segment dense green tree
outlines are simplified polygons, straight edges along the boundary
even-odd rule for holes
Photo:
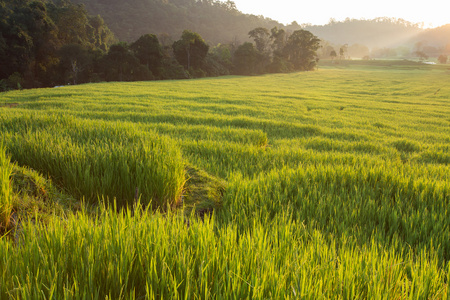
[[[345,59],[345,53],[347,53],[347,47],[348,47],[346,43],[345,45],[341,46],[339,50],[340,59]]]
[[[189,78],[189,74],[185,71],[184,67],[178,63],[178,62],[174,57],[170,56],[164,56],[162,60],[162,66],[160,76],[161,79],[185,79]]]
[[[184,30],[180,40],[174,42],[172,47],[174,52],[175,57],[179,63],[189,70],[192,66],[193,69],[197,69],[201,68],[203,61],[208,53],[209,47],[203,39],[198,33],[193,32],[189,30]]]
[[[106,52],[108,51],[111,45],[117,42],[117,40],[112,32],[106,25],[103,19],[100,15],[95,16],[89,16],[89,25],[88,30],[92,30],[89,35],[91,40],[91,44],[96,48]]]
[[[121,43],[115,44],[111,46],[108,53],[105,58],[105,70],[107,80],[114,81],[124,81],[124,73],[128,73],[128,68],[127,68],[130,63],[132,59],[129,49],[128,45],[123,42]]]
[[[139,59],[140,63],[144,65],[156,75],[159,75],[162,61],[162,48],[156,36],[152,34],[148,34],[141,36],[138,40],[131,44],[130,49],[133,51],[135,56]]]
[[[268,28],[259,27],[252,30],[248,33],[249,37],[253,39],[257,50],[258,51],[263,54],[264,53],[265,53],[269,50],[270,40],[270,34]]]
[[[316,52],[319,47],[320,40],[314,35],[310,32],[305,30],[298,30],[293,32],[293,34],[289,36],[285,49],[289,61],[292,65],[295,71],[304,71],[313,70],[316,65],[316,60],[317,54]]]
[[[65,45],[77,44],[87,49],[94,50],[101,46],[104,51],[112,41],[110,32],[101,18],[90,18],[83,6],[71,4],[69,0],[40,1],[22,0],[0,0],[0,80],[7,79],[14,73],[20,74],[25,87],[49,86],[61,81],[65,77],[61,70],[60,60],[64,58],[58,55],[66,52],[58,50]],[[96,32],[100,32],[102,39],[96,37]],[[95,28],[90,24],[97,24]]]
[[[255,74],[259,72],[258,66],[260,58],[260,55],[255,47],[252,43],[246,42],[237,48],[234,54],[234,64],[236,73],[242,75],[251,75]]]
[[[88,29],[90,27],[88,15],[84,7],[85,6],[72,4],[70,2],[62,1],[58,1],[59,5],[49,4],[49,11],[51,17],[58,29],[58,40],[62,45],[77,44],[87,47],[91,47],[91,41]]]
[[[235,50],[235,46],[231,44],[218,44],[218,45],[212,48],[210,52],[211,52],[211,54],[215,56],[217,61],[219,61],[223,66],[229,70],[231,70],[233,64],[232,60],[232,56]]]
[[[271,34],[270,38],[271,42],[271,47],[273,52],[272,55],[272,61],[268,67],[268,71],[272,73],[289,72],[290,68],[286,57],[285,48],[288,35],[284,29],[278,29],[278,27],[271,28]]]
[[[9,17],[11,13],[10,9],[8,9],[4,1],[0,1],[0,79],[7,78],[11,73],[11,60],[7,58],[10,51],[9,48],[12,46],[8,42],[8,34],[10,34],[11,28],[9,21]]]
[[[79,77],[83,73],[92,65],[93,59],[88,50],[84,48],[78,44],[71,44],[69,45],[65,45],[59,50],[60,64],[59,62],[60,73],[64,79],[63,83],[71,82],[72,84],[76,84],[80,82],[86,82],[87,80],[86,75],[83,79]]]
[[[103,62],[105,78],[108,81],[122,81],[145,80],[149,80],[153,79],[153,75],[147,67],[139,63],[139,59],[134,56],[130,50],[128,44],[124,42],[120,42],[120,43],[112,45],[109,50],[108,54],[104,57]]]
[[[64,0],[60,0],[53,3],[48,4],[51,16],[58,28],[58,38],[62,44],[79,44],[87,48],[94,49],[100,49],[104,51],[108,50],[109,46],[113,44],[116,40],[114,36],[105,23],[101,16],[89,16],[84,6],[80,4],[73,4],[69,1]]]
[[[232,55],[234,46],[229,44],[220,44],[212,48],[205,59],[204,68],[208,76],[214,76],[229,75],[233,65],[232,59]]]
[[[272,43],[271,47],[275,54],[277,52],[281,55],[286,44],[287,38],[288,35],[284,29],[278,29],[278,27],[275,27],[271,29],[270,39]]]
[[[9,50],[7,54],[10,61],[9,69],[9,73],[20,72],[24,76],[27,87],[41,86],[43,79],[45,80],[47,71],[53,66],[57,64],[56,52],[58,43],[57,38],[57,29],[55,25],[48,15],[46,7],[43,2],[35,1],[30,2],[25,1],[13,7],[12,12],[9,17],[9,31],[7,28],[6,38]]]
[[[259,27],[254,29],[249,32],[249,37],[253,39],[255,44],[255,47],[258,53],[258,62],[257,66],[258,68],[257,73],[261,73],[265,72],[268,66],[271,62],[270,39],[270,33],[268,29],[261,27]]]

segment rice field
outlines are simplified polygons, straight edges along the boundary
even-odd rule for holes
[[[450,269],[450,72],[443,66],[394,65],[358,65],[328,66],[312,72],[245,77],[227,77],[177,81],[90,84],[49,89],[25,90],[0,94],[0,103],[18,103],[13,107],[0,107],[0,141],[4,146],[0,158],[3,206],[10,190],[7,154],[13,163],[37,170],[64,191],[96,208],[54,217],[50,222],[24,222],[19,244],[4,236],[0,241],[0,298],[27,299],[398,299],[449,299]],[[192,187],[199,186],[191,170],[197,170],[209,183],[224,182],[222,190],[205,183],[201,193]],[[185,209],[195,197],[202,214]],[[213,195],[214,201],[205,199],[203,195]],[[131,208],[138,198],[140,205]]]

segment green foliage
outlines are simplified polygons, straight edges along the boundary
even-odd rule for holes
[[[0,234],[2,234],[4,229],[9,227],[10,217],[13,205],[12,204],[12,193],[10,183],[10,178],[12,170],[12,166],[10,163],[10,159],[6,155],[4,146],[0,142]]]
[[[167,140],[150,131],[144,132],[135,130],[133,126],[125,124],[114,124],[98,121],[87,121],[51,116],[47,117],[39,115],[23,115],[19,114],[10,118],[3,124],[4,140],[14,160],[20,164],[29,166],[51,176],[58,183],[75,196],[94,202],[100,197],[115,199],[119,205],[132,204],[136,196],[141,197],[142,204],[163,207],[167,204],[173,204],[180,197],[184,181],[184,167],[179,150]],[[60,134],[55,135],[56,129]]]
[[[235,70],[236,74],[245,75],[251,75],[259,73],[260,71],[258,64],[260,60],[260,56],[256,49],[252,43],[246,42],[238,47],[234,55],[234,60]]]
[[[410,153],[408,152],[419,152],[421,149],[420,145],[418,143],[411,141],[406,140],[402,139],[404,140],[400,140],[393,142],[393,146],[399,151]]]
[[[70,82],[75,85],[80,82],[86,82],[89,75],[85,73],[89,67],[92,63],[93,59],[88,50],[87,50],[78,44],[69,44],[61,47],[59,51],[60,60],[59,67],[61,69],[61,73],[65,75],[63,82],[66,83]]]
[[[305,71],[314,70],[316,63],[316,52],[319,47],[320,40],[310,32],[305,30],[297,30],[292,33],[289,37],[285,49],[288,59],[291,64],[296,71]]]
[[[3,64],[0,72],[0,78],[7,78],[16,71],[22,74],[27,78],[27,86],[40,86],[42,79],[51,67],[55,65],[55,54],[57,47],[57,29],[53,21],[49,16],[46,6],[42,2],[34,1],[21,1],[8,6],[9,9],[3,6],[2,13],[4,18],[2,24],[2,38],[5,45],[0,53]]]
[[[181,216],[153,214],[137,209],[132,213],[129,209],[118,213],[112,209],[100,208],[97,218],[91,218],[84,212],[69,216],[67,221],[55,218],[51,224],[43,225],[24,224],[19,248],[4,239],[0,240],[0,264],[3,274],[0,278],[0,294],[2,298],[46,299],[50,298],[125,299],[178,299],[215,298],[263,299],[267,297],[277,299],[302,297],[307,299],[330,298],[372,299],[382,296],[390,299],[408,297],[412,299],[445,298],[449,291],[447,284],[449,265],[439,268],[434,250],[420,252],[403,256],[379,246],[374,239],[367,245],[359,247],[351,242],[345,242],[338,246],[335,242],[328,243],[326,237],[318,231],[309,230],[303,225],[282,217],[275,222],[264,222],[252,221],[247,231],[240,233],[234,225],[216,227],[215,218],[199,221],[192,217],[188,225]]]
[[[154,35],[147,34],[142,36],[129,47],[134,52],[136,57],[140,60],[140,63],[144,65],[155,74],[159,74],[161,65],[162,57],[162,48],[159,42],[157,37]]]
[[[178,62],[182,65],[188,70],[192,68],[196,70],[200,69],[207,54],[209,49],[209,47],[203,39],[199,34],[188,30],[184,30],[180,40],[174,42],[172,46],[174,53],[174,55]]]
[[[249,37],[253,39],[255,43],[256,50],[262,54],[268,51],[269,45],[269,38],[270,34],[268,28],[259,27],[254,29],[249,32]]]
[[[138,59],[132,53],[128,44],[121,42],[122,43],[115,44],[111,46],[107,55],[102,58],[102,63],[104,78],[108,81],[123,81],[146,80],[153,79],[153,74],[148,68],[148,67],[140,64]]]
[[[15,89],[48,86],[64,83],[69,78],[73,83],[78,81],[79,73],[86,72],[87,59],[82,58],[89,51],[97,49],[107,50],[110,44],[114,43],[114,37],[100,17],[89,17],[83,6],[72,4],[68,1],[59,1],[57,5],[51,2],[26,0],[28,1],[10,1],[6,4],[0,6],[0,13],[2,20],[0,27],[2,33],[0,39],[0,59],[2,63],[0,70],[0,80],[9,80],[2,89]],[[21,76],[14,81],[11,78],[16,72]],[[81,82],[89,81],[89,76],[84,75]],[[74,51],[74,45],[78,45],[82,50]]]

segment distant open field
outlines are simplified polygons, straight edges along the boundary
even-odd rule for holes
[[[111,208],[100,208],[97,215],[81,212],[43,224],[25,224],[20,247],[5,238],[0,240],[0,297],[56,299],[106,299],[182,298],[263,299],[297,298],[308,299],[447,299],[450,295],[450,87],[450,70],[446,67],[397,62],[359,62],[337,64],[326,63],[313,72],[245,77],[226,77],[195,80],[92,84],[0,93],[0,141],[13,162],[37,171],[69,195],[93,205],[102,197],[123,207],[131,205],[137,196],[148,211],[118,214]],[[194,206],[201,209],[201,218],[182,214],[183,206],[191,210]],[[14,201],[5,184],[3,197]],[[203,183],[195,183],[200,173]],[[213,218],[204,217],[213,211]]]

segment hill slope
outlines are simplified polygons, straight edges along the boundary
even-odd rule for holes
[[[306,29],[323,39],[332,43],[341,44],[345,43],[349,44],[360,43],[370,48],[377,47],[394,47],[402,45],[409,42],[412,37],[424,31],[419,26],[400,19],[377,18],[372,20],[347,20],[343,22],[334,22],[321,26],[307,26]]]
[[[236,40],[241,43],[248,38],[248,32],[257,27],[264,27],[271,28],[275,26],[282,27],[283,25],[275,21],[259,16],[245,15],[236,9],[233,2],[207,1],[185,0],[139,0],[121,1],[113,0],[109,1],[101,0],[73,0],[74,3],[83,3],[91,14],[99,14],[104,18],[108,25],[120,40],[132,42],[144,34],[151,33],[159,34],[166,33],[176,40],[184,29],[188,29],[199,33],[207,41],[214,44],[234,41]]]
[[[392,48],[405,45],[411,48],[418,42],[436,47],[444,47],[450,43],[450,37],[448,27],[443,26],[439,28],[426,30],[417,25],[401,19],[379,18],[368,20],[362,20],[348,19],[342,22],[333,21],[325,25],[300,25],[295,22],[287,26],[273,20],[259,16],[245,14],[237,10],[233,1],[203,0],[132,0],[128,1],[108,0],[73,0],[74,3],[83,3],[91,14],[100,14],[119,39],[128,42],[134,41],[145,33],[168,34],[170,38],[162,42],[169,45],[173,39],[177,39],[183,30],[188,29],[197,32],[210,44],[237,42],[239,44],[248,40],[248,32],[257,27],[272,28],[276,26],[291,31],[297,30],[302,27],[322,39],[335,44],[362,44],[370,48]]]

